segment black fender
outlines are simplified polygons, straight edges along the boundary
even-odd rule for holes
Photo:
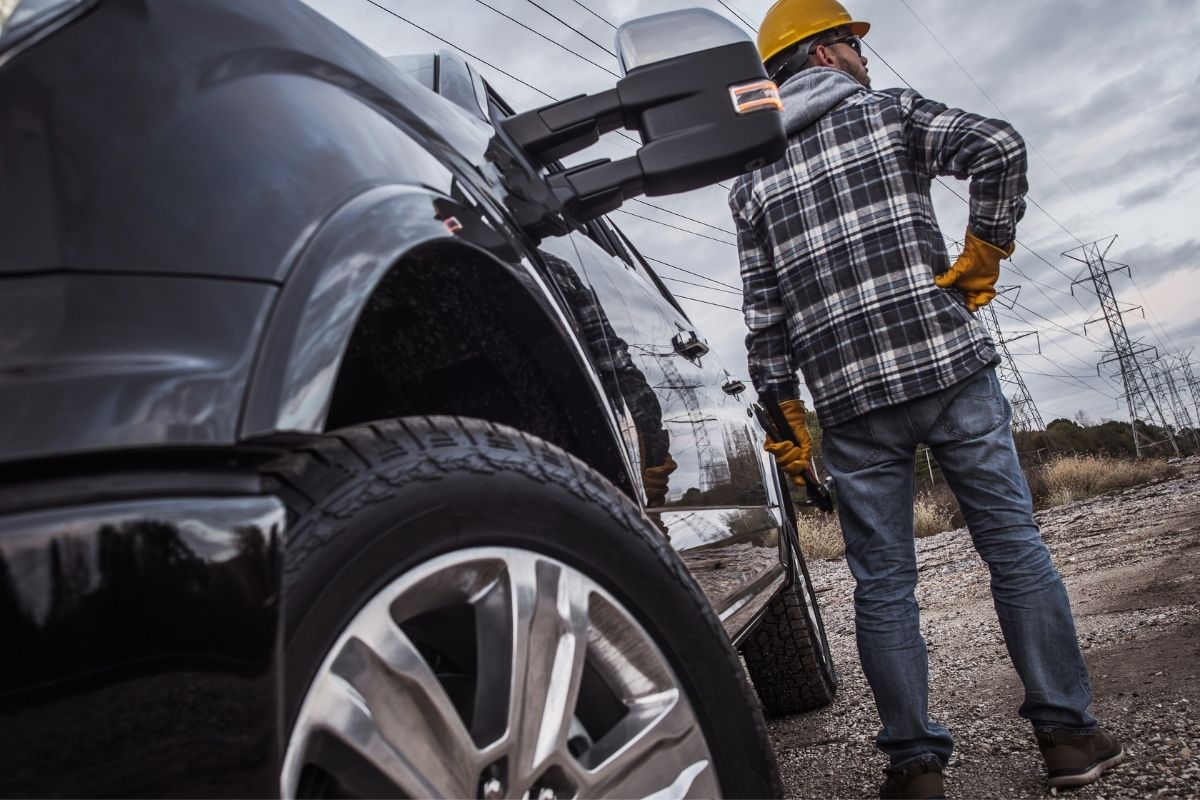
[[[601,382],[567,316],[529,258],[515,250],[511,231],[496,232],[503,224],[484,218],[470,200],[448,198],[416,186],[375,187],[342,206],[315,235],[291,270],[271,315],[250,383],[238,438],[256,439],[280,433],[323,433],[339,370],[357,322],[369,300],[393,267],[414,253],[435,248],[472,269],[484,271],[497,288],[497,301],[520,308],[520,322],[562,407],[570,410],[583,448],[578,454],[627,491],[632,491],[631,467],[621,442],[617,421],[604,395]],[[456,291],[449,280],[445,291]]]

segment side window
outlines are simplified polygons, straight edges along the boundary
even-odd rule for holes
[[[614,250],[614,254],[619,258],[631,269],[638,271],[637,263],[626,242],[617,234],[616,229],[611,226],[611,224],[606,221],[602,223],[608,238],[612,243]]]
[[[624,254],[622,258],[628,262],[635,271],[642,275],[682,317],[684,320],[691,321],[686,313],[645,259],[622,232],[612,224],[608,223],[609,228],[612,232],[612,237],[618,244]]]
[[[471,77],[476,99],[480,109],[486,113],[490,111],[490,101],[488,89],[485,82],[476,70],[468,63],[468,70]]]
[[[484,88],[486,99],[490,114],[493,119],[510,117],[514,116],[515,112],[509,104],[495,92],[495,91],[486,81],[482,81]]]
[[[602,223],[598,220],[592,220],[585,224],[583,231],[587,237],[611,256],[617,257],[623,261],[627,268],[632,268],[632,264],[617,248],[617,244],[614,238],[609,235]]]
[[[479,103],[479,94],[475,75],[465,60],[458,53],[444,49],[438,52],[437,90],[441,95],[469,114],[474,118],[486,123],[486,106]]]

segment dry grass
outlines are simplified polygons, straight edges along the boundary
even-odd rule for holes
[[[799,514],[797,520],[797,529],[801,551],[807,560],[830,560],[842,557],[845,551],[840,525],[836,515]]]
[[[1177,468],[1162,460],[1135,461],[1086,455],[1070,455],[1060,457],[1047,463],[1042,470],[1042,479],[1046,488],[1046,506],[1055,506],[1152,481],[1160,480],[1171,477],[1178,473]]]
[[[1136,461],[1087,455],[1070,455],[1057,458],[1039,469],[1029,469],[1028,478],[1039,496],[1038,508],[1050,507],[1149,482],[1174,477],[1180,470],[1162,460]],[[844,542],[836,515],[799,514],[797,523],[800,545],[806,559],[829,560],[844,557]],[[940,487],[937,493],[919,492],[914,501],[914,531],[918,538],[950,530],[962,525],[953,497],[945,487]]]
[[[840,526],[835,515],[823,515],[801,514],[796,521],[801,549],[806,559],[827,560],[843,557],[844,553],[844,543]],[[918,538],[953,529],[955,510],[953,503],[944,501],[927,492],[920,492],[914,500],[914,531]]]
[[[940,500],[931,493],[927,492],[922,492],[917,494],[914,504],[914,528],[915,536],[919,538],[954,529],[953,520],[955,513],[955,505]]]

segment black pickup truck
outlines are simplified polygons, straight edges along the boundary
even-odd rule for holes
[[[760,712],[734,648],[740,648],[766,714],[791,713],[830,702],[836,680],[780,483],[742,400],[685,313],[635,248],[603,215],[637,194],[663,195],[724,180],[783,152],[778,96],[743,33],[711,12],[684,11],[629,22],[616,34],[624,76],[612,90],[516,114],[463,59],[450,52],[388,60],[294,0],[22,0],[0,3],[0,781],[0,795],[430,796],[499,798],[773,796],[782,790]],[[621,127],[642,142],[630,158],[563,167],[561,161]]]

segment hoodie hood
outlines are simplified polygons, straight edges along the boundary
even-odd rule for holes
[[[827,67],[812,67],[791,77],[779,88],[784,105],[784,120],[786,132],[789,136],[809,126],[846,98],[854,94],[868,90],[846,72]]]

